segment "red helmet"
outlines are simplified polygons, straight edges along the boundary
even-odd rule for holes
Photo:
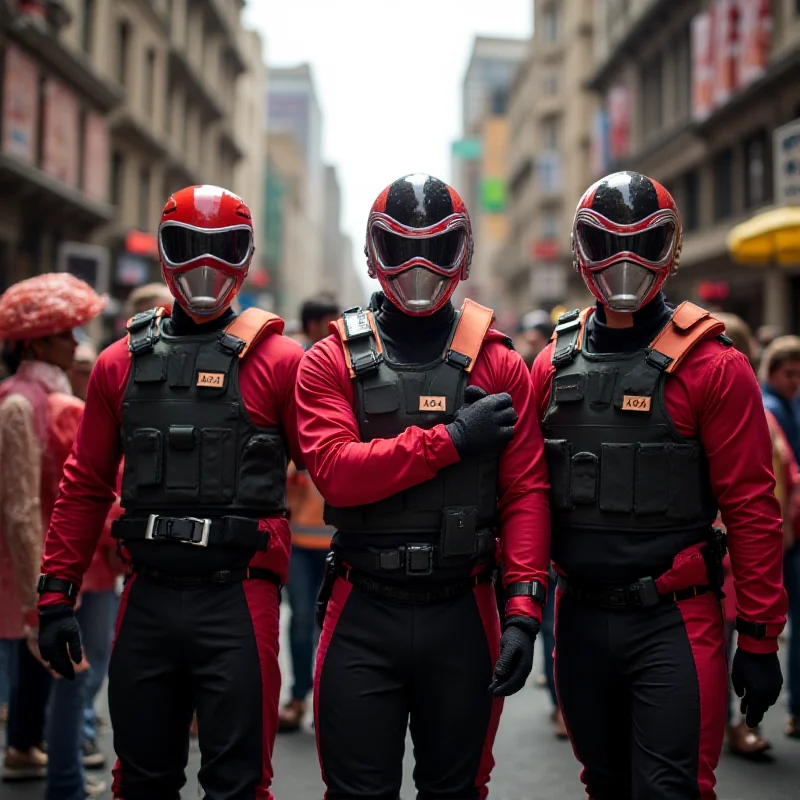
[[[468,277],[473,248],[473,239],[470,219],[464,203],[454,189],[438,179],[426,174],[412,174],[399,179],[386,188],[374,202],[368,220],[365,251],[370,277],[377,278],[389,300],[407,314],[417,316],[430,315],[445,305],[460,281]]]
[[[668,276],[677,270],[682,242],[682,227],[677,207],[670,193],[658,182],[635,172],[617,172],[602,179],[590,187],[579,201],[573,227],[572,244],[576,270],[580,273],[593,295],[612,311],[634,312],[650,301],[660,290]]]
[[[253,225],[249,208],[241,198],[226,189],[210,185],[186,187],[171,196],[164,207],[158,231],[158,240],[164,280],[179,305],[196,322],[210,321],[225,311],[239,291],[247,275],[254,251]]]

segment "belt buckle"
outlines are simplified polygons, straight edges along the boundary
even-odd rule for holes
[[[432,574],[433,570],[433,547],[430,545],[407,545],[405,549],[405,574],[411,576],[427,576]]]
[[[646,577],[636,582],[633,587],[635,594],[643,608],[651,607],[659,604],[660,600],[658,591],[653,577]]]
[[[201,547],[207,547],[210,532],[211,520],[207,518],[183,517],[178,517],[174,518],[161,516],[156,514],[151,514],[148,519],[145,535],[145,540],[153,540],[164,539]],[[160,534],[158,530],[158,521],[164,519],[171,528],[171,523],[175,521],[188,522],[193,525],[192,538],[186,539],[176,537],[172,537],[168,534]],[[200,526],[200,536],[199,540],[195,541],[194,536],[198,526]]]

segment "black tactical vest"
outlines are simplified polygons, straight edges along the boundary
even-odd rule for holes
[[[576,529],[597,534],[626,532],[671,533],[697,529],[697,541],[706,537],[718,511],[711,489],[707,460],[699,440],[685,440],[675,429],[664,402],[664,391],[670,359],[651,348],[633,353],[595,354],[576,347],[580,327],[577,310],[559,319],[559,334],[553,357],[555,369],[549,403],[542,425],[551,484],[550,499],[554,535]]]
[[[216,519],[227,516],[261,518],[279,515],[285,511],[287,449],[281,429],[256,427],[249,419],[238,385],[239,355],[246,343],[223,330],[177,337],[160,330],[152,311],[135,316],[129,326],[132,363],[122,411],[122,445],[125,460],[121,502],[126,518],[139,518],[154,514],[187,515]]]
[[[424,365],[395,364],[386,357],[377,325],[373,332],[364,312],[358,309],[345,313],[347,344],[355,373],[356,413],[362,442],[396,437],[412,425],[426,429],[453,421],[456,410],[463,405],[468,374],[465,370],[472,359],[450,348],[462,313],[457,311],[443,359]],[[326,505],[324,520],[341,531],[371,533],[442,534],[441,556],[474,555],[476,532],[491,530],[496,525],[498,456],[494,454],[464,460],[443,469],[434,478],[377,502],[360,506],[341,508]]]

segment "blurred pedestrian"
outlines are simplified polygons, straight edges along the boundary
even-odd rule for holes
[[[530,370],[536,357],[550,341],[555,327],[552,321],[550,312],[540,309],[529,312],[523,316],[519,326],[519,335],[515,341],[515,345]]]
[[[88,383],[92,368],[97,358],[97,352],[94,346],[88,342],[82,342],[77,345],[73,360],[73,364],[68,373],[73,393],[75,396],[85,402]]]
[[[4,357],[12,377],[0,384],[0,602],[0,638],[15,641],[3,779],[8,780],[45,776],[49,760],[39,747],[44,738],[45,711],[52,683],[48,672],[37,660],[35,594],[44,533],[54,506],[65,459],[71,447],[80,414],[80,403],[72,394],[67,372],[72,367],[76,341],[72,330],[96,317],[106,303],[88,285],[67,273],[41,275],[11,286],[0,299],[0,337],[6,340]],[[83,776],[79,774],[74,786],[75,796],[85,797]],[[48,797],[67,797],[54,793],[60,787],[48,780]],[[77,755],[77,735],[70,741]]]
[[[130,317],[153,308],[163,308],[169,312],[173,307],[174,299],[167,286],[162,282],[152,282],[138,287],[132,290],[127,299],[127,310]]]
[[[800,463],[800,378],[800,337],[782,336],[773,340],[763,353],[761,368],[762,388],[765,408],[773,414],[784,434],[796,461]],[[786,734],[791,738],[800,740],[800,539],[786,549],[783,568],[785,585],[789,598],[789,617],[791,624],[788,649],[787,694],[789,716],[786,726]]]
[[[279,732],[299,731],[307,709],[306,700],[313,687],[313,661],[318,631],[316,620],[316,598],[324,573],[326,556],[330,548],[331,535],[335,531],[323,521],[324,500],[305,471],[299,471],[291,464],[288,478],[287,492],[292,538],[292,549],[287,590],[291,611],[290,634],[290,650],[294,681],[289,702],[282,709],[280,715]],[[329,324],[337,319],[340,308],[333,298],[323,296],[303,302],[300,314],[307,349],[329,335]]]

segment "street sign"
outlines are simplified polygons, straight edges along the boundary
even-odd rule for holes
[[[779,207],[783,205],[800,205],[800,119],[797,119],[775,130],[773,136],[773,148],[775,168],[775,205]]]

